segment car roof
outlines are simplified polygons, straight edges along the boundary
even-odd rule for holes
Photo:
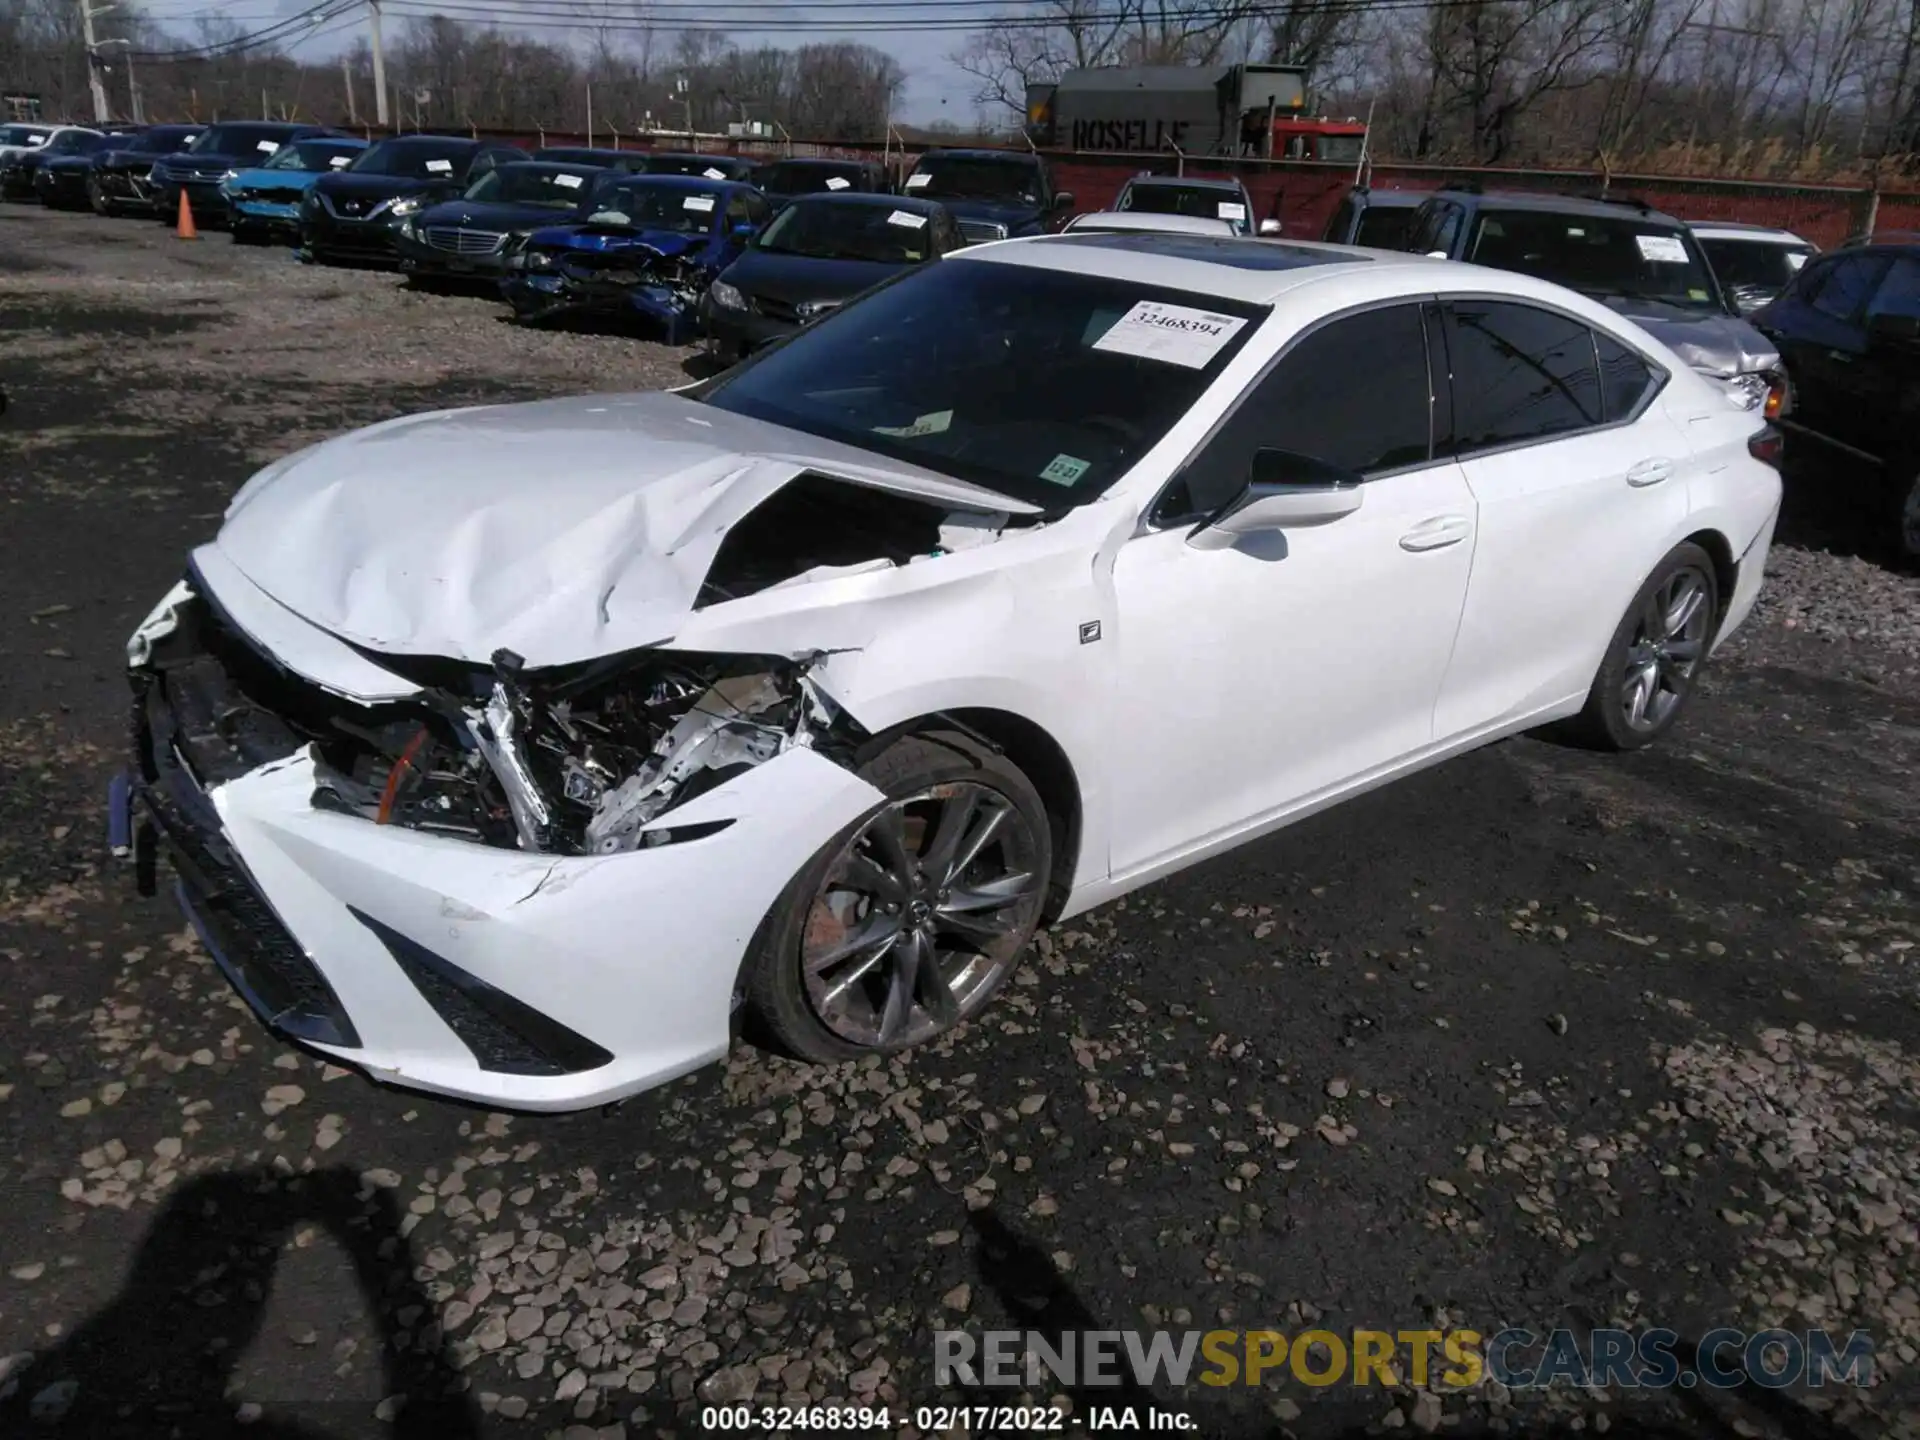
[[[1438,196],[1484,208],[1592,217],[1633,218],[1682,228],[1685,223],[1668,214],[1630,202],[1547,194],[1537,192],[1492,190],[1480,191],[1448,188],[1433,193]]]
[[[642,184],[672,189],[685,189],[698,192],[729,190],[751,190],[755,188],[746,182],[728,179],[716,179],[700,175],[675,175],[646,172],[612,172],[612,183],[622,188]]]
[[[1101,231],[1176,234],[1223,235],[1234,233],[1231,223],[1223,219],[1138,211],[1090,212],[1073,218],[1064,233],[1076,234],[1097,233]]]
[[[959,158],[997,160],[1033,165],[1038,163],[1038,157],[1015,151],[975,147],[957,147],[953,148],[934,148],[921,153],[920,160],[935,158]]]
[[[1358,199],[1368,208],[1416,208],[1427,200],[1433,192],[1413,191],[1394,189],[1376,190],[1365,187],[1355,187],[1350,193],[1350,197]]]
[[[1698,237],[1706,238],[1774,241],[1790,245],[1809,245],[1803,237],[1785,228],[1738,222],[1710,221],[1687,222],[1687,227]]]
[[[1435,277],[1433,283],[1461,267],[1420,256],[1309,242],[1141,231],[1123,233],[1092,231],[991,242],[954,252],[953,259],[1014,264],[1113,278],[1253,304],[1269,304],[1306,281],[1328,274],[1403,268]],[[1409,277],[1409,293],[1417,293],[1420,282]]]
[[[1129,178],[1125,186],[1149,188],[1157,187],[1224,190],[1237,194],[1245,188],[1240,180],[1230,178],[1151,175],[1139,175]]]
[[[810,192],[792,197],[788,207],[795,205],[826,205],[880,207],[885,206],[917,214],[936,215],[945,209],[943,202],[916,197],[850,190]]]
[[[876,162],[855,158],[815,157],[779,157],[764,163],[763,168],[771,169],[778,167],[865,168],[874,166]]]

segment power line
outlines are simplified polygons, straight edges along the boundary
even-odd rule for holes
[[[956,0],[819,0],[806,9],[856,11],[861,18],[842,20],[815,15],[765,16],[767,6],[754,0],[665,0],[649,6],[647,18],[555,18],[553,10],[523,8],[530,0],[511,0],[505,5],[484,5],[472,0],[387,0],[395,9],[413,17],[494,21],[517,29],[594,30],[634,33],[669,31],[775,33],[882,33],[890,31],[952,32],[994,28],[1059,28],[1068,24],[1086,27],[1131,25],[1144,17],[1129,10],[1097,11],[1066,18],[1057,13],[1013,13],[989,0],[958,0],[958,5],[989,7],[972,14],[953,14]],[[1481,7],[1488,0],[1326,0],[1312,8],[1318,16]],[[1178,21],[1191,24],[1230,23],[1279,18],[1295,13],[1289,5],[1256,3],[1248,6],[1218,3],[1179,12]],[[704,23],[677,15],[681,10],[699,18],[719,12],[742,11],[725,23]],[[946,14],[877,17],[874,10],[936,10]]]

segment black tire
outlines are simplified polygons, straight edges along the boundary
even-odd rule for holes
[[[1642,749],[1670,731],[1680,718],[1704,667],[1721,615],[1718,579],[1711,557],[1697,544],[1682,542],[1660,562],[1637,593],[1610,640],[1582,711],[1566,727],[1570,738],[1592,748],[1617,752]],[[1698,633],[1684,641],[1698,647],[1690,663],[1668,659],[1668,650],[1684,643],[1648,637],[1660,598],[1672,592],[1685,576],[1700,589]],[[1629,671],[1645,676],[1649,664],[1656,670],[1650,686],[1659,708],[1649,699],[1638,722],[1633,719],[1628,696]]]
[[[1909,458],[1889,469],[1888,539],[1891,557],[1896,563],[1910,569],[1920,569],[1920,458]]]
[[[859,774],[890,798],[834,837],[800,870],[765,917],[748,952],[742,975],[750,1037],[803,1059],[827,1063],[900,1050],[931,1040],[982,1013],[1014,968],[1041,919],[1052,871],[1051,829],[1044,803],[1027,777],[1005,757],[959,732],[940,730],[906,735],[892,741],[860,767]],[[842,856],[874,821],[896,802],[960,782],[989,791],[1011,806],[1021,830],[1024,871],[1031,875],[1032,893],[1008,908],[1009,936],[993,943],[991,963],[944,1024],[916,998],[913,1011],[940,1028],[893,1043],[858,1043],[830,1029],[809,994],[803,971],[803,952],[816,904]],[[998,839],[982,853],[1002,854]],[[819,912],[828,922],[841,924],[824,908]]]
[[[88,182],[88,201],[95,214],[104,217],[111,216],[113,212],[111,204],[107,200],[98,181],[90,178]]]

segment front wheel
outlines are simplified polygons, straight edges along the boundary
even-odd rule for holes
[[[90,177],[87,183],[88,199],[91,207],[96,214],[105,217],[111,214],[112,209],[98,180]]]
[[[922,1044],[980,1013],[1004,981],[1039,923],[1051,873],[1051,830],[1044,804],[1024,774],[1003,756],[958,733],[941,731],[901,737],[862,767],[860,774],[887,796],[884,802],[827,843],[791,882],[760,928],[744,976],[747,1001],[775,1043],[801,1058],[828,1063]]]
[[[1707,656],[1719,615],[1718,585],[1712,559],[1699,546],[1687,541],[1666,555],[1642,587],[1614,633],[1592,685],[1586,705],[1571,726],[1574,737],[1597,748],[1622,751],[1644,748],[1672,728],[1684,709]]]
[[[1893,489],[1893,519],[1892,536],[1894,557],[1908,567],[1920,567],[1920,461],[1910,460],[1899,473]]]

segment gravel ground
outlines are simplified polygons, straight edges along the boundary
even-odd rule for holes
[[[696,1434],[703,1401],[856,1400],[911,1408],[935,1402],[933,1328],[1372,1327],[1659,1324],[1696,1339],[1714,1325],[1867,1328],[1880,1346],[1870,1391],[1448,1393],[1297,1385],[1153,1394],[1208,1436],[1344,1436],[1396,1428],[1474,1433],[1920,1436],[1920,1117],[1914,944],[1920,928],[1920,582],[1862,559],[1845,519],[1796,490],[1760,609],[1708,680],[1685,732],[1651,754],[1604,759],[1529,738],[1476,753],[1046,933],[990,1016],[911,1059],[812,1070],[751,1051],[604,1115],[508,1118],[385,1091],[275,1044],[229,991],[168,902],[140,900],[99,848],[100,794],[123,744],[119,645],[253,467],[319,436],[423,407],[682,383],[689,354],[633,339],[521,332],[482,298],[411,296],[388,275],[297,267],[280,252],[176,242],[160,227],[0,206],[0,536],[0,1060],[0,1433],[361,1436]],[[1121,1395],[1040,1393],[1076,1415]]]

